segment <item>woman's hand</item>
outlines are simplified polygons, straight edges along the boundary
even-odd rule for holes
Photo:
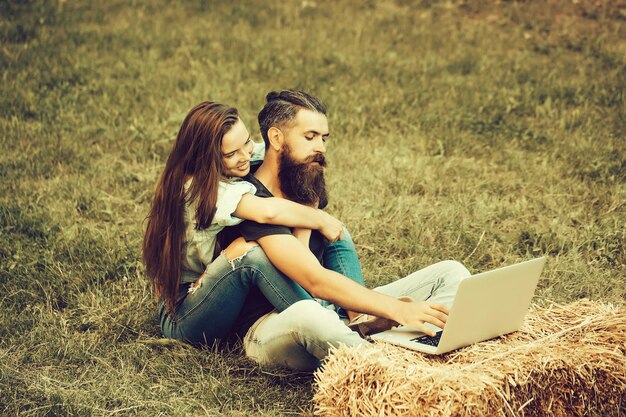
[[[330,242],[334,242],[343,239],[343,226],[342,222],[332,216],[321,209],[317,209],[321,217],[320,226],[317,230]]]
[[[430,323],[442,329],[445,325],[449,311],[448,307],[427,301],[416,301],[404,298],[398,301],[397,308],[394,320],[403,325],[417,330],[431,336],[435,335],[434,331],[426,327],[424,323]]]

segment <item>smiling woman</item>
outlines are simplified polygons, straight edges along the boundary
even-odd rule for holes
[[[224,135],[221,148],[225,173],[227,176],[238,177],[242,177],[248,174],[250,169],[250,161],[254,147],[254,143],[251,138],[243,122],[239,119],[232,127],[229,132]]]
[[[342,223],[320,210],[277,198],[266,199],[254,196],[255,185],[237,179],[249,173],[251,156],[261,157],[263,153],[262,145],[254,146],[249,133],[234,107],[206,101],[194,107],[184,120],[157,186],[149,215],[143,246],[143,254],[147,275],[160,302],[160,323],[165,336],[184,340],[194,343],[210,343],[229,335],[243,307],[248,293],[254,288],[262,293],[270,303],[257,308],[283,310],[297,301],[311,299],[310,295],[297,284],[276,270],[260,248],[236,240],[218,256],[217,234],[226,226],[236,225],[245,219],[268,223],[319,230],[330,241],[336,240],[342,233]]]

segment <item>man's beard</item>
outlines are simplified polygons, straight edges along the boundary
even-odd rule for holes
[[[295,202],[311,206],[317,204],[318,207],[325,207],[328,201],[324,177],[324,168],[327,164],[323,154],[318,153],[309,157],[303,162],[298,162],[292,159],[290,149],[286,146],[284,150],[280,155],[278,175],[282,193],[289,199]]]

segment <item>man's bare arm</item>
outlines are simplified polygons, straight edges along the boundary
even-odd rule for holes
[[[234,214],[240,218],[254,221],[258,223],[265,224],[283,225],[289,227],[298,227],[318,230],[326,239],[332,242],[343,239],[343,227],[341,222],[322,210],[315,208],[299,204],[283,198],[271,197],[266,198],[257,196],[250,194],[245,194],[241,199]]]
[[[293,234],[304,246],[308,248],[311,235],[311,229],[298,228],[294,228]]]
[[[434,335],[432,331],[424,326],[425,321],[442,328],[447,318],[448,310],[445,306],[424,301],[404,302],[368,289],[340,274],[322,267],[313,254],[292,235],[268,235],[257,240],[274,266],[290,278],[297,282],[313,296],[327,300],[348,310],[365,313],[394,320],[401,324],[420,330],[427,334]]]

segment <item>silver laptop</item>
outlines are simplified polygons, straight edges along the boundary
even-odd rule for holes
[[[527,312],[545,262],[543,257],[471,276],[461,281],[444,329],[442,330],[432,325],[426,324],[438,332],[436,336],[432,337],[416,330],[402,326],[370,336],[374,340],[378,340],[431,354],[442,354],[462,347],[510,333],[519,329]]]

